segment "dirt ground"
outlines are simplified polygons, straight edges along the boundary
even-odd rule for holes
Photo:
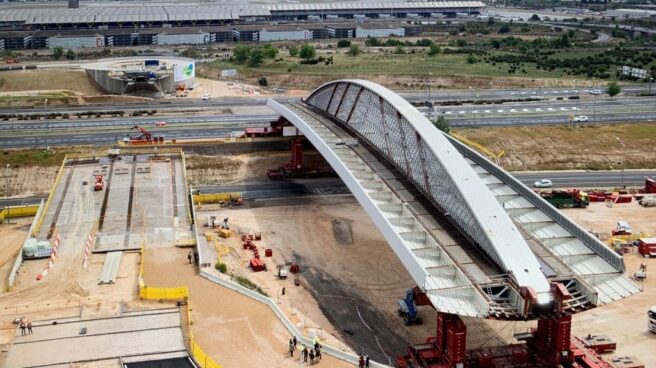
[[[145,264],[145,284],[166,287],[173,287],[185,285],[189,286],[193,334],[205,351],[224,367],[293,367],[298,365],[298,361],[289,357],[287,348],[290,335],[268,307],[236,292],[232,291],[199,276],[195,267],[187,263],[187,250],[176,248],[160,248],[155,252],[147,252]],[[350,365],[325,355],[321,362],[316,367],[349,367]],[[171,272],[172,268],[178,271]]]
[[[268,170],[277,168],[289,162],[290,158],[290,154],[287,150],[282,152],[261,152],[233,155],[214,155],[210,156],[194,154],[190,154],[186,156],[186,162],[188,177],[192,184],[221,184],[232,183],[242,181],[250,181],[265,178]],[[309,165],[322,165],[325,161],[317,152],[304,152],[303,161]]]
[[[656,367],[656,354],[652,354],[656,346],[656,334],[650,333],[647,329],[647,310],[656,304],[656,259],[646,259],[635,253],[624,256],[627,273],[632,274],[639,269],[640,263],[647,264],[648,277],[642,284],[644,291],[629,298],[574,316],[573,331],[574,335],[583,336],[590,334],[604,334],[618,343],[617,356],[627,355],[636,357],[648,367]],[[652,207],[646,208],[641,207],[636,201],[628,204],[617,204],[613,207],[608,207],[603,203],[591,203],[587,209],[565,209],[564,213],[586,229],[590,229],[602,233],[610,233],[619,219],[631,223],[633,233],[642,232],[656,236],[656,208]]]
[[[388,362],[404,352],[405,346],[425,340],[426,336],[434,334],[435,314],[430,307],[420,307],[420,314],[425,322],[422,326],[406,327],[397,314],[397,300],[405,295],[405,291],[415,285],[396,256],[359,205],[352,196],[331,196],[300,201],[297,205],[288,205],[284,199],[263,201],[252,204],[254,208],[236,208],[215,212],[219,216],[229,217],[233,231],[246,233],[262,232],[262,241],[255,242],[262,256],[266,247],[273,250],[273,258],[264,258],[269,272],[254,273],[245,266],[252,257],[251,251],[243,249],[240,238],[221,239],[220,244],[231,248],[230,255],[223,256],[223,260],[228,266],[228,271],[251,280],[287,307],[292,306],[317,324],[315,328],[333,334],[358,352],[369,354],[375,361]],[[275,275],[277,265],[288,265],[293,262],[300,265],[301,288],[293,285],[294,276],[284,280],[278,280]],[[199,217],[204,218],[208,215],[204,211]],[[282,295],[283,286],[287,292]]]
[[[0,88],[3,92],[22,91],[64,90],[68,90],[74,92],[84,95],[98,95],[102,93],[89,81],[85,71],[81,70],[41,70],[9,71],[0,73]]]
[[[0,290],[6,290],[7,286],[7,280],[14,265],[14,261],[22,246],[32,221],[32,218],[19,218],[15,219],[11,219],[11,224],[0,224],[0,238],[2,241],[0,244]]]
[[[455,129],[455,132],[484,146],[494,153],[505,152],[499,161],[506,170],[565,170],[569,169],[598,170],[619,169],[623,160],[625,169],[640,169],[656,167],[656,147],[652,143],[656,138],[656,129],[653,124],[622,124],[618,125],[601,125],[573,128],[561,126],[538,126]],[[624,142],[624,146],[617,141],[618,137]]]

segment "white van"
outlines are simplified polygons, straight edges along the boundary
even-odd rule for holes
[[[656,333],[656,305],[652,306],[648,312],[648,326],[649,330],[653,333]]]

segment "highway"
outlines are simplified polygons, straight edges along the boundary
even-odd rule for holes
[[[231,192],[241,192],[245,199],[279,198],[294,196],[344,194],[350,193],[348,187],[338,178],[320,178],[318,179],[298,179],[286,181],[267,181],[256,183],[250,183],[219,185],[205,185],[193,186],[200,193]],[[586,188],[584,189],[611,187],[620,187],[622,180],[622,171],[552,171],[548,172],[516,172],[512,174],[531,189],[535,181],[541,179],[551,179],[556,188]],[[624,182],[627,187],[643,187],[645,178],[650,177],[656,178],[656,170],[624,170]],[[12,198],[8,199],[0,198],[0,209],[8,206],[37,205],[48,197],[38,197]]]

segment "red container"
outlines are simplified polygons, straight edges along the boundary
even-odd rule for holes
[[[632,200],[632,196],[630,195],[621,195],[617,198],[616,203],[630,203]]]
[[[269,249],[265,249],[265,256],[268,257],[272,257],[273,252],[272,249],[268,248]]]
[[[241,236],[241,240],[244,241],[248,240],[247,239],[247,235],[246,234],[242,234]]]
[[[253,271],[256,272],[263,271],[264,269],[264,265],[262,261],[258,258],[254,258],[250,260],[250,265]]]
[[[300,266],[297,264],[292,264],[290,268],[290,272],[292,273],[296,273],[300,272]]]
[[[255,233],[255,240],[259,240],[258,241],[262,239],[262,236],[260,232],[256,232],[258,233]]]

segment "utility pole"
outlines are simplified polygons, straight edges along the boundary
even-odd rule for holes
[[[9,204],[8,200],[9,194],[9,178],[10,180],[9,170],[10,164],[6,164],[6,175],[7,173],[6,181],[6,185],[5,194],[6,198],[5,209],[5,214],[7,222],[8,224],[9,222]]]
[[[624,189],[625,189],[624,180],[624,172],[625,152],[625,145],[623,141],[618,137],[616,137],[616,141],[617,139],[622,145],[623,150],[622,151],[621,171],[621,188]]]
[[[593,124],[596,123],[596,103],[597,95],[594,95],[593,102]]]
[[[48,149],[48,141],[49,125],[49,121],[47,117],[47,104],[48,100],[47,97],[44,101],[44,118],[46,123],[45,142],[45,147],[47,151]]]

